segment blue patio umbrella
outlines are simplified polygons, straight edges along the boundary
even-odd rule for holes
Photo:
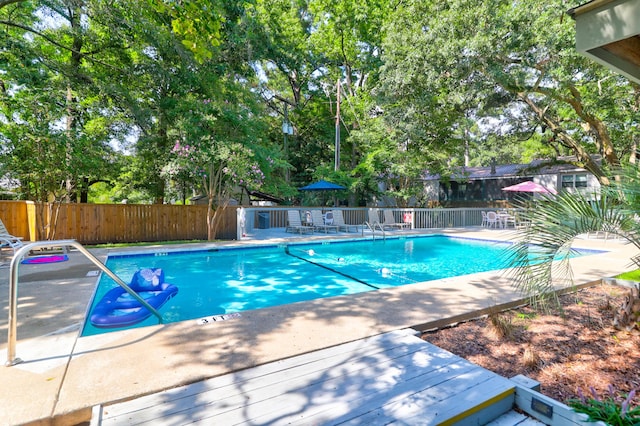
[[[317,191],[338,190],[342,190],[347,189],[340,185],[330,182],[323,180],[321,180],[300,188],[298,188],[302,191]]]
[[[305,186],[298,190],[305,191],[330,191],[345,190],[346,188],[340,185],[330,182],[323,180],[321,180]],[[338,204],[337,203],[336,197],[334,195],[334,205]],[[322,201],[324,204],[324,199]]]

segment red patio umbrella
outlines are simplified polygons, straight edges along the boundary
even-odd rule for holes
[[[548,188],[542,185],[532,181],[526,181],[514,185],[502,188],[503,191],[520,192],[543,193],[557,194],[556,190],[552,188]]]

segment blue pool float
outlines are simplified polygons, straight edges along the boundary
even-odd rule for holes
[[[101,328],[116,328],[132,326],[147,319],[152,313],[121,287],[117,286],[106,293],[100,300],[93,309],[90,318],[91,325]],[[163,269],[157,268],[155,269],[141,269],[135,273],[129,286],[151,306],[157,310],[161,308],[166,302],[178,293],[178,288],[174,285],[165,283]]]

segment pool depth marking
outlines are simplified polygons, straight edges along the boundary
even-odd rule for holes
[[[197,324],[200,325],[204,325],[211,324],[215,322],[217,322],[226,321],[231,319],[240,318],[241,314],[237,312],[235,313],[217,315],[201,318],[197,320]]]
[[[285,246],[284,249],[285,253],[288,255],[311,264],[328,270],[332,272],[340,275],[360,283],[374,289],[378,290],[380,288],[350,275],[336,270],[327,266],[317,263],[313,262],[309,260],[294,254],[289,251],[289,246]]]

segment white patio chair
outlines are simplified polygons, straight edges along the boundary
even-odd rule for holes
[[[337,225],[339,230],[343,230],[343,228],[345,232],[351,232],[350,229],[355,229],[354,233],[355,232],[358,232],[360,226],[356,225],[352,225],[348,224],[345,223],[342,210],[334,210],[331,212],[333,215],[333,225]]]
[[[285,230],[287,232],[296,232],[301,234],[304,233],[313,233],[315,227],[303,225],[301,219],[300,215],[300,211],[296,210],[288,210],[288,224]]]
[[[490,227],[497,228],[500,226],[500,221],[497,213],[493,211],[489,211],[486,213],[487,217],[487,227],[492,228]]]
[[[487,218],[487,212],[485,211],[481,211],[482,218],[481,227],[486,227],[488,225]]]
[[[511,214],[507,212],[502,217],[502,222],[504,227],[506,228],[512,225],[515,229],[516,227],[516,216]]]
[[[382,224],[384,228],[390,228],[403,229],[407,228],[411,226],[409,223],[401,222],[396,222],[394,217],[393,214],[392,210],[388,209],[384,209],[384,220],[383,224]]]
[[[311,210],[311,216],[314,230],[322,230],[326,233],[333,231],[338,232],[339,228],[337,225],[329,224],[325,223],[324,218],[320,210]]]

